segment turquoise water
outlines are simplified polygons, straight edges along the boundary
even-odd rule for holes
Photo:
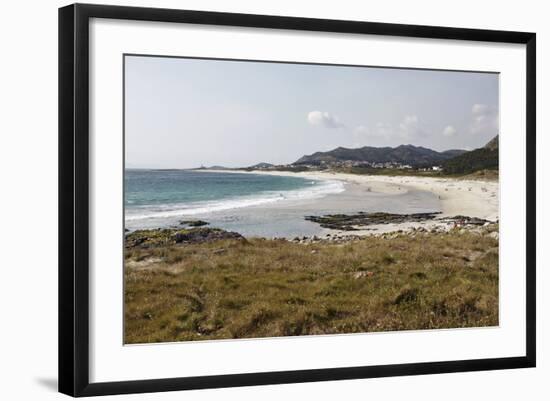
[[[317,224],[305,220],[304,216],[340,213],[374,212],[381,211],[395,213],[431,212],[440,210],[439,200],[431,192],[412,190],[398,194],[375,193],[337,180],[314,180],[309,178],[255,174],[184,170],[136,170],[130,169],[125,171],[125,227],[131,230],[144,228],[181,227],[180,220],[198,219],[205,220],[212,226],[238,232],[246,236],[275,237],[287,237],[320,235],[323,229]]]
[[[125,217],[127,224],[135,225],[142,221],[145,226],[150,226],[153,219],[163,226],[179,217],[201,215],[253,206],[266,205],[282,201],[306,199],[321,197],[330,193],[336,193],[343,190],[343,184],[333,181],[320,181],[295,177],[253,174],[247,174],[184,170],[156,170],[126,169],[125,174]]]

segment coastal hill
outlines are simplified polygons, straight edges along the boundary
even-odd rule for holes
[[[442,166],[445,173],[452,174],[466,174],[481,170],[498,170],[499,166],[499,139],[497,135],[487,143],[484,147],[467,152],[454,157],[444,162]]]
[[[241,168],[241,169],[250,170],[265,169],[269,169],[275,167],[274,165],[269,163],[263,162],[250,166]],[[195,170],[233,170],[236,168],[222,166],[220,165],[214,165],[212,166],[202,166],[198,168],[195,168]]]
[[[440,152],[424,147],[411,145],[402,145],[395,147],[374,147],[348,148],[340,147],[324,152],[316,152],[310,155],[304,155],[293,163],[285,165],[279,165],[263,162],[247,167],[241,167],[240,170],[252,171],[259,170],[290,171],[295,172],[313,170],[335,169],[360,174],[381,174],[398,171],[418,171],[459,175],[482,171],[498,171],[499,148],[499,139],[497,135],[481,148],[470,151],[458,149],[453,149]],[[227,170],[232,168],[220,166],[214,166],[208,167],[202,166],[197,170]]]
[[[499,146],[499,139],[498,135],[497,135],[487,143],[484,147],[485,148],[491,150],[498,150]]]
[[[441,152],[419,146],[409,145],[401,145],[394,148],[390,147],[373,147],[367,146],[360,148],[353,149],[341,147],[325,152],[317,152],[310,155],[305,155],[292,164],[297,165],[327,165],[349,162],[377,164],[390,163],[405,165],[409,165],[414,167],[438,164],[445,161],[467,152],[463,150],[449,150]]]
[[[269,168],[274,167],[274,165],[270,163],[262,162],[260,163],[258,163],[252,166],[249,166],[248,169],[265,169]]]
[[[231,170],[231,168],[219,165],[214,165],[210,166],[200,166],[199,168],[195,168],[195,170]]]

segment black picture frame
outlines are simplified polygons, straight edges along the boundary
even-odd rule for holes
[[[535,298],[536,262],[535,258],[536,214],[535,145],[536,125],[536,33],[455,28],[274,16],[99,5],[73,4],[59,9],[59,341],[59,391],[72,396],[84,396],[213,388],[397,376],[535,367],[536,361],[536,313]],[[395,36],[524,44],[526,48],[526,146],[527,153],[526,202],[527,208],[526,235],[526,352],[524,356],[488,359],[462,360],[386,365],[222,375],[95,383],[89,382],[89,221],[89,131],[88,100],[89,22],[91,18],[151,21],[260,28]]]

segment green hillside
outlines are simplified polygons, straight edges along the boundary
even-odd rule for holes
[[[297,165],[315,165],[336,163],[344,161],[351,161],[375,163],[397,163],[408,164],[415,166],[433,165],[452,158],[464,152],[463,150],[454,149],[443,152],[439,152],[419,146],[407,145],[401,145],[395,148],[389,147],[373,147],[367,146],[360,148],[353,149],[340,147],[326,152],[317,152],[311,155],[305,155],[292,164]]]
[[[461,154],[448,160],[443,163],[443,169],[446,174],[467,174],[482,170],[498,170],[499,164],[498,135],[482,148],[476,149],[472,151]]]

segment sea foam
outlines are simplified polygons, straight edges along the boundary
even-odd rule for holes
[[[211,213],[247,207],[268,205],[276,202],[293,201],[316,199],[332,194],[340,193],[345,190],[343,181],[335,180],[325,180],[321,181],[311,181],[309,187],[294,190],[272,191],[264,191],[253,195],[223,199],[214,201],[197,202],[184,204],[178,203],[150,206],[138,207],[126,210],[125,221],[132,221],[145,219],[166,218],[182,216],[205,215]]]

